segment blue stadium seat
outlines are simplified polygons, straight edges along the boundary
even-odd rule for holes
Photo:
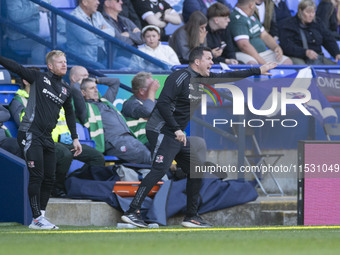
[[[77,5],[76,0],[51,0],[51,5],[58,8],[75,8]]]
[[[168,24],[165,28],[165,31],[166,35],[172,35],[176,30],[177,29],[182,26],[184,25],[183,21],[180,25],[176,25],[169,23]]]
[[[74,159],[71,164],[71,165],[67,174],[67,176],[69,175],[76,170],[82,167],[85,163]]]
[[[85,144],[91,147],[95,148],[95,141],[90,139],[90,137],[87,128],[83,126],[79,123],[76,123],[77,132],[79,140],[79,141],[81,144]]]
[[[6,126],[10,133],[12,137],[16,138],[17,136],[18,129],[16,124],[14,120],[11,119],[4,123],[5,127]]]
[[[6,84],[1,84],[1,81],[0,83],[0,103],[4,105],[9,105],[9,104],[14,97],[16,92],[20,88],[18,84],[11,84],[10,82]],[[0,72],[0,78],[1,76],[1,70]]]
[[[0,84],[11,84],[11,78],[10,74],[6,69],[2,69],[1,71],[0,69]]]
[[[296,72],[296,70],[292,69],[274,69],[270,70],[271,75],[272,74],[271,78],[275,78],[284,77],[288,75],[292,74]]]
[[[94,148],[95,148],[95,142],[92,140],[91,140],[89,132],[87,128],[83,126],[79,123],[76,123],[78,136],[79,138],[80,143],[89,145],[90,146]],[[110,162],[114,162],[119,161],[119,158],[118,158],[114,156],[105,156],[105,161]]]
[[[77,5],[77,1],[75,0],[52,0],[51,3],[51,5],[59,9],[64,11],[65,12],[70,13]]]
[[[227,1],[232,7],[236,7],[235,6],[237,2],[237,0],[227,0]]]
[[[291,9],[292,15],[295,15],[297,12],[299,1],[295,0],[287,0],[286,2],[289,9],[290,11]]]

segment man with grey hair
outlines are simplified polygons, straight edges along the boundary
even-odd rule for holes
[[[140,29],[129,19],[125,17],[120,15],[123,9],[122,6],[124,1],[120,0],[100,0],[99,10],[109,25],[111,25],[114,29],[116,38],[132,46],[142,45],[144,42],[142,38]]]
[[[284,56],[281,48],[274,39],[264,28],[258,19],[254,15],[256,4],[255,0],[238,0],[237,4],[230,16],[230,30],[237,50],[236,55],[237,60],[247,64],[256,65],[260,64],[262,65],[266,63],[273,62],[284,65],[291,65],[292,61],[288,57]]]
[[[151,164],[151,154],[147,147],[138,140],[136,138],[134,134],[127,125],[125,119],[119,111],[113,104],[117,94],[120,82],[117,78],[102,77],[97,79],[91,78],[86,78],[82,80],[81,84],[75,83],[72,88],[72,92],[77,118],[89,129],[91,138],[96,142],[96,149],[108,155],[117,157],[128,162],[134,163],[147,164]],[[108,89],[104,95],[101,98],[98,93],[97,83],[108,85]],[[109,79],[104,84],[103,79]]]
[[[159,89],[160,85],[158,80],[152,78],[152,74],[147,72],[140,72],[133,78],[132,82],[132,91],[133,95],[129,99],[124,102],[122,110],[122,114],[126,117],[135,118],[135,119],[142,118],[148,118],[150,115],[156,103],[155,99],[157,90]]]
[[[96,62],[106,65],[107,53],[105,46],[105,42],[103,38],[77,25],[72,22],[67,22],[67,27],[66,31],[67,39],[67,48],[74,54],[80,56],[85,59],[89,61]],[[92,26],[114,37],[115,35],[115,31],[105,20],[101,13],[97,11],[99,4],[99,0],[79,0],[79,5],[70,13],[75,17],[91,26]]]
[[[132,80],[132,91],[133,95],[129,99],[124,102],[122,110],[122,114],[126,117],[128,126],[136,135],[138,140],[142,142],[143,144],[147,144],[148,142],[146,135],[145,127],[148,119],[150,116],[155,106],[156,102],[156,93],[160,86],[159,81],[152,78],[152,74],[148,72],[138,72]]]

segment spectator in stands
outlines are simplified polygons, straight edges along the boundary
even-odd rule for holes
[[[276,22],[276,16],[274,8],[274,2],[271,0],[256,0],[256,7],[255,14],[258,19],[268,33],[273,36],[276,41],[278,40],[278,30]]]
[[[257,18],[253,16],[256,8],[255,0],[239,0],[231,15],[230,29],[232,36],[237,48],[236,59],[244,63],[253,65],[264,64],[270,62],[274,62],[285,65],[291,65],[292,61],[288,57],[284,56],[281,48],[270,34],[266,31]]]
[[[340,40],[339,28],[340,20],[340,0],[321,0],[317,8],[316,15],[324,24],[331,32],[333,36],[334,36],[336,40]]]
[[[38,36],[40,31],[39,26],[40,26],[39,22],[40,18],[39,9],[37,5],[30,1],[24,0],[6,0],[7,11],[7,15],[10,20],[15,24],[23,28],[23,29],[27,29]],[[44,62],[46,51],[46,47],[37,42],[14,30],[7,27],[6,34],[8,38],[8,42],[9,48],[15,51],[26,51],[30,52],[30,63],[35,64],[43,64]]]
[[[286,0],[273,0],[274,4],[275,4],[274,8],[275,12],[276,22],[278,28],[279,34],[281,29],[281,28],[285,21],[291,17],[291,12],[288,7],[286,3]]]
[[[5,122],[9,120],[11,116],[9,112],[4,106],[0,104],[0,148],[1,148],[19,157],[23,158],[22,152],[15,138],[12,137],[7,129],[3,124]]]
[[[135,46],[143,44],[143,41],[141,37],[141,31],[132,21],[127,18],[120,15],[120,13],[122,10],[122,4],[123,4],[122,0],[100,0],[99,10],[109,25],[110,24],[114,29],[115,31],[115,37],[120,40],[132,46]]]
[[[229,17],[230,15],[230,11],[228,7],[220,3],[215,3],[208,8],[207,15],[208,19],[207,34],[207,43],[208,47],[212,49],[214,63],[217,64],[220,62],[228,64],[235,65],[239,63],[236,59],[235,52],[230,32],[227,27],[230,21]]]
[[[45,218],[44,213],[54,184],[56,163],[55,158],[55,148],[51,133],[55,126],[59,117],[60,108],[64,107],[68,126],[70,130],[76,157],[82,150],[76,130],[76,125],[70,93],[70,89],[67,83],[62,80],[67,71],[67,64],[65,54],[60,51],[55,50],[50,52],[46,56],[46,62],[49,72],[41,72],[28,69],[9,59],[0,56],[0,64],[9,70],[16,73],[23,79],[27,80],[32,86],[30,90],[30,97],[28,101],[26,111],[19,128],[17,136],[17,140],[20,147],[24,154],[27,166],[30,174],[29,178],[28,191],[33,217],[32,223],[28,227],[35,229],[58,229],[58,227],[51,223]]]
[[[147,25],[153,25],[158,26],[161,30],[161,40],[167,42],[168,38],[165,34],[165,29],[164,31],[165,26],[169,23],[176,25],[181,24],[181,19],[179,15],[166,1],[162,0],[146,0],[142,1],[138,0],[133,0],[132,2],[137,13],[142,20],[142,25],[143,27]]]
[[[184,22],[187,23],[192,13],[196,11],[200,11],[205,15],[207,15],[207,11],[209,7],[213,4],[217,2],[221,3],[225,5],[230,9],[232,9],[232,6],[225,0],[184,0],[183,5],[183,10],[182,14]]]
[[[132,0],[123,0],[122,13],[121,11],[120,15],[130,19],[139,29],[142,29],[141,21],[135,10],[131,1]]]
[[[97,87],[98,79],[86,78],[82,80],[81,85],[75,83],[72,88],[72,92],[77,118],[89,129],[91,137],[96,143],[96,149],[108,155],[117,157],[128,162],[135,163],[150,164],[151,160],[150,151],[139,141],[136,138],[127,125],[125,119],[112,102],[114,101],[118,91],[119,83],[120,85],[119,79],[110,78],[109,82],[105,84],[109,86],[103,97],[99,97]]]
[[[98,62],[103,65],[100,67],[105,67],[107,63],[107,52],[105,48],[105,42],[102,38],[91,32],[71,22],[67,22],[67,47],[73,54],[77,55],[85,60],[94,62]],[[115,37],[115,31],[105,20],[101,13],[97,11],[99,0],[79,0],[79,5],[70,13],[79,19],[87,24],[105,32],[111,36]]]
[[[151,25],[147,25],[149,26],[144,27],[142,31],[143,38],[145,42],[145,45],[138,48],[141,51],[151,56],[167,63],[170,65],[179,65],[181,64],[175,52],[171,47],[167,45],[163,45],[160,41],[160,30],[157,26]]]
[[[66,124],[66,118],[64,109],[62,108],[60,112],[58,122],[52,133],[52,138],[55,142],[56,164],[56,179],[51,194],[54,197],[66,197],[66,191],[64,183],[66,175],[70,168],[73,159],[75,159],[90,165],[100,165],[104,166],[105,162],[103,154],[91,147],[85,144],[81,145],[83,150],[81,154],[74,157],[73,147],[70,132]],[[30,91],[30,84],[26,80],[22,79],[22,82],[24,89],[19,89],[10,104],[10,111],[17,125],[19,126],[25,112]],[[32,70],[39,70],[39,68],[33,67],[28,68]]]
[[[321,21],[315,18],[315,14],[316,6],[313,0],[302,0],[298,6],[298,13],[284,24],[280,36],[280,44],[281,44],[285,54],[292,57],[294,64],[302,65],[306,64],[313,65],[323,65],[321,64],[331,65],[336,63],[324,57],[323,55],[321,46],[324,46],[329,53],[334,57],[336,61],[340,61],[340,51],[335,39],[330,32]]]
[[[198,46],[202,46],[206,44],[206,37],[207,33],[206,28],[208,21],[206,16],[200,11],[195,11],[190,17],[189,21],[184,25],[177,29],[169,39],[169,45],[173,48],[182,64],[187,64],[189,61],[189,54],[192,49]]]

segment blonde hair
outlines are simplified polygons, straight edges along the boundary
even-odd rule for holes
[[[302,10],[303,12],[306,8],[310,7],[313,7],[315,11],[316,9],[316,5],[314,1],[312,0],[302,0],[298,5],[298,14],[297,14],[299,19],[302,20]]]
[[[52,63],[51,62],[55,56],[59,57],[60,56],[64,56],[66,57],[65,53],[59,50],[53,50],[47,53],[45,58],[46,60],[46,64]]]

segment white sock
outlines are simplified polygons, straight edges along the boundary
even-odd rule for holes
[[[42,210],[40,211],[42,216],[45,217],[45,210]]]

